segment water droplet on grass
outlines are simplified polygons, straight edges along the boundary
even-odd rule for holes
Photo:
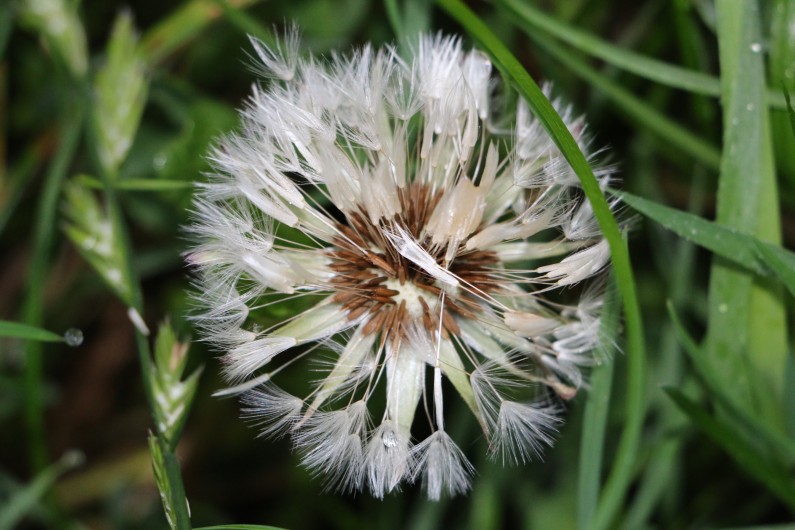
[[[74,328],[70,328],[64,335],[64,339],[67,345],[73,347],[79,346],[83,343],[84,337],[82,331],[78,329]]]
[[[755,43],[750,44],[750,48],[753,53],[758,53],[762,51],[762,47],[761,43],[757,42],[753,42]]]

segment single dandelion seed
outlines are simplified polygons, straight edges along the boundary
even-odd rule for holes
[[[258,69],[269,81],[255,88],[243,111],[240,131],[223,138],[210,156],[216,172],[197,194],[191,231],[198,243],[186,257],[196,272],[197,321],[205,339],[223,350],[223,372],[231,386],[218,394],[241,394],[246,416],[261,426],[263,436],[290,436],[306,467],[329,487],[349,491],[368,490],[378,498],[420,479],[430,499],[467,492],[474,469],[445,429],[444,386],[458,392],[483,429],[492,455],[507,462],[524,462],[552,443],[562,399],[571,399],[583,384],[582,368],[595,362],[590,352],[599,344],[600,280],[585,289],[571,289],[603,271],[610,253],[572,169],[522,100],[511,109],[499,107],[498,86],[488,59],[482,52],[465,50],[458,37],[422,36],[407,59],[392,49],[366,46],[349,56],[335,55],[328,61],[299,58],[297,32],[290,31],[287,41],[274,49],[254,40]],[[301,398],[277,386],[283,371],[303,368],[312,387]],[[584,120],[558,101],[553,102],[584,152],[590,147]],[[430,435],[415,444],[417,410],[426,410]],[[611,182],[611,168],[595,169],[603,189]],[[552,294],[565,288],[573,303],[565,304]]]

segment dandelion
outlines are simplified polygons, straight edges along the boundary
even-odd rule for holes
[[[583,383],[582,367],[592,363],[590,352],[599,342],[600,281],[570,306],[551,295],[600,274],[610,255],[572,169],[522,101],[500,104],[491,64],[483,53],[465,50],[458,37],[423,36],[406,60],[390,47],[377,50],[367,45],[350,56],[333,55],[328,61],[298,58],[298,37],[293,33],[275,50],[255,41],[259,72],[268,80],[255,88],[242,114],[241,130],[224,138],[211,156],[216,172],[198,193],[192,231],[199,244],[187,255],[196,272],[196,298],[203,308],[197,319],[206,339],[223,350],[223,371],[231,386],[220,393],[242,395],[246,415],[261,425],[264,436],[290,436],[306,467],[332,487],[348,491],[368,490],[377,498],[419,479],[431,500],[467,491],[474,470],[445,428],[444,402],[455,389],[481,425],[493,456],[507,462],[524,462],[552,443],[561,399],[571,398]],[[313,388],[299,397],[276,385],[283,372],[303,368]],[[589,146],[583,120],[557,101],[555,105],[585,152]],[[595,171],[604,187],[612,178],[609,168]],[[415,416],[427,416],[427,428]]]

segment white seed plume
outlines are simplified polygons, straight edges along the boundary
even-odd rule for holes
[[[241,395],[245,416],[259,424],[265,436],[290,436],[308,471],[323,478],[326,487],[350,491],[367,490],[380,499],[408,482],[421,481],[429,498],[466,493],[475,470],[445,429],[445,384],[456,391],[481,425],[492,454],[508,462],[525,462],[552,442],[560,398],[570,399],[584,383],[582,368],[593,364],[592,352],[600,343],[601,284],[583,291],[578,285],[605,268],[610,255],[573,171],[523,101],[511,110],[495,105],[496,80],[486,55],[465,49],[459,39],[440,35],[422,37],[406,59],[392,49],[367,46],[348,56],[334,54],[329,61],[300,58],[298,33],[293,29],[275,49],[253,40],[256,69],[267,80],[254,88],[243,112],[240,130],[222,139],[210,157],[216,171],[199,189],[191,231],[197,244],[186,257],[196,272],[194,298],[200,308],[196,320],[204,339],[223,351],[223,372],[230,385],[219,395]],[[586,155],[590,141],[583,120],[557,101],[553,102]],[[284,375],[299,381],[302,374],[310,387],[299,398],[275,386]],[[424,440],[413,439],[423,402],[427,406],[431,434]],[[594,169],[603,189],[611,181],[610,169]],[[554,292],[565,286],[567,299],[583,296],[567,306]]]

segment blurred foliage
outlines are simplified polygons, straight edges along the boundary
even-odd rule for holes
[[[628,205],[642,216],[627,237],[647,348],[647,364],[639,375],[626,368],[636,351],[619,338],[612,362],[594,369],[592,390],[571,400],[557,444],[543,461],[508,469],[488,461],[474,421],[462,405],[448,422],[456,438],[478,440],[462,448],[479,470],[470,495],[429,503],[415,487],[379,500],[328,493],[300,467],[287,442],[264,442],[240,418],[236,401],[211,397],[222,385],[215,355],[200,342],[191,342],[189,273],[182,260],[193,185],[207,177],[206,153],[215,138],[237,126],[237,111],[256,79],[247,33],[272,41],[288,20],[301,27],[305,53],[326,54],[363,43],[408,42],[419,31],[464,32],[459,3],[445,0],[444,9],[420,0],[214,0],[102,2],[95,0],[13,0],[0,2],[0,347],[0,525],[36,528],[167,528],[164,504],[176,528],[189,512],[193,527],[247,523],[288,528],[663,528],[764,526],[792,522],[795,509],[795,367],[789,330],[792,326],[795,230],[795,131],[781,89],[795,88],[795,10],[791,1],[703,0],[469,2],[480,24],[497,36],[536,81],[554,81],[554,91],[587,115],[596,144],[610,146],[609,158],[620,167]],[[79,347],[30,339],[56,340],[71,327],[81,329],[86,341]],[[156,409],[155,396],[182,388],[185,400]],[[631,451],[620,441],[626,425],[636,421],[639,431]],[[620,467],[622,484],[605,500],[604,486]],[[159,426],[157,420],[184,408],[174,424]],[[155,344],[147,333],[168,318]],[[71,449],[86,455],[81,464]]]

